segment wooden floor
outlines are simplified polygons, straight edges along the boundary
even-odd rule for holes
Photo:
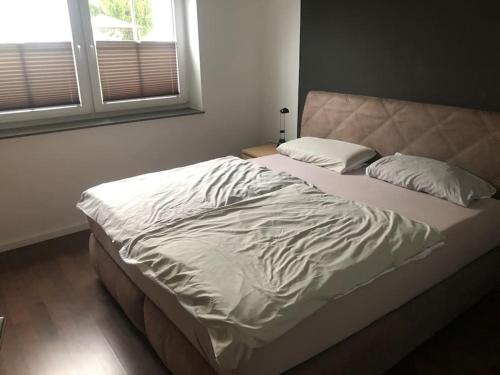
[[[88,260],[88,233],[73,235],[0,255],[0,315],[7,316],[7,326],[0,354],[0,374],[66,375],[77,374],[132,374],[151,375],[168,373],[141,334],[130,324],[117,305],[99,282]]]
[[[73,374],[132,374],[151,375],[168,373],[140,333],[130,324],[117,305],[98,281],[88,260],[87,251],[88,233],[80,233],[0,255],[0,315],[8,318],[6,331],[0,354],[0,374],[68,375]],[[500,374],[500,288],[486,297],[477,305],[398,364],[388,374]]]

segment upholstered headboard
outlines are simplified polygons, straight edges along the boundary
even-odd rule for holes
[[[500,189],[500,113],[486,112],[461,108],[426,104],[395,100],[325,92],[312,91],[308,94],[303,114],[301,129],[301,136],[307,136],[338,139],[371,147],[384,156],[398,152],[413,155],[424,156],[448,162],[468,170],[484,179]]]

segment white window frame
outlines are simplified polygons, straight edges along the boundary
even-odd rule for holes
[[[173,0],[174,14],[174,27],[176,39],[178,67],[179,91],[179,95],[131,99],[107,102],[103,100],[98,66],[97,53],[94,42],[89,5],[88,0],[79,0],[80,4],[80,10],[82,17],[83,34],[87,43],[87,56],[89,63],[89,69],[92,85],[92,92],[95,112],[103,112],[123,110],[143,109],[148,108],[184,104],[188,102],[188,85],[186,81],[186,36],[184,30],[184,13],[181,0]]]
[[[0,124],[6,124],[27,121],[41,120],[82,115],[89,115],[117,111],[143,111],[149,108],[156,111],[170,107],[175,108],[181,107],[189,102],[189,83],[187,79],[187,41],[185,15],[183,0],[173,0],[175,29],[177,50],[179,89],[179,95],[104,102],[102,95],[96,50],[94,41],[88,0],[67,0],[73,40],[73,53],[80,97],[80,105],[74,105],[15,110],[0,112]]]

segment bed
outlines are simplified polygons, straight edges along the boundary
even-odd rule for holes
[[[301,321],[275,340],[255,350],[250,358],[241,362],[234,370],[225,369],[217,362],[206,328],[183,308],[175,296],[150,279],[135,265],[124,262],[115,241],[98,223],[89,217],[91,230],[90,247],[91,259],[101,280],[136,327],[145,334],[164,363],[173,373],[184,374],[233,374],[318,373],[348,373],[379,374],[391,367],[409,352],[475,302],[500,282],[500,201],[492,199],[477,201],[467,209],[427,195],[404,189],[367,177],[361,169],[343,176],[281,155],[274,155],[252,160],[253,164],[300,178],[326,193],[399,213],[414,220],[432,225],[446,236],[446,245],[424,258],[397,268],[339,298],[334,299]],[[305,105],[301,135],[339,139],[372,147],[384,156],[399,151],[447,161],[470,170],[499,188],[500,180],[500,115],[492,113],[390,100],[311,91]]]

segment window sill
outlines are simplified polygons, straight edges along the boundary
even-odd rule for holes
[[[20,137],[44,134],[81,129],[104,126],[123,124],[166,118],[203,114],[205,112],[200,110],[189,108],[182,108],[180,109],[172,109],[159,111],[155,111],[114,115],[108,115],[105,117],[83,118],[73,118],[59,119],[48,122],[39,123],[7,124],[3,129],[0,123],[0,139]]]

